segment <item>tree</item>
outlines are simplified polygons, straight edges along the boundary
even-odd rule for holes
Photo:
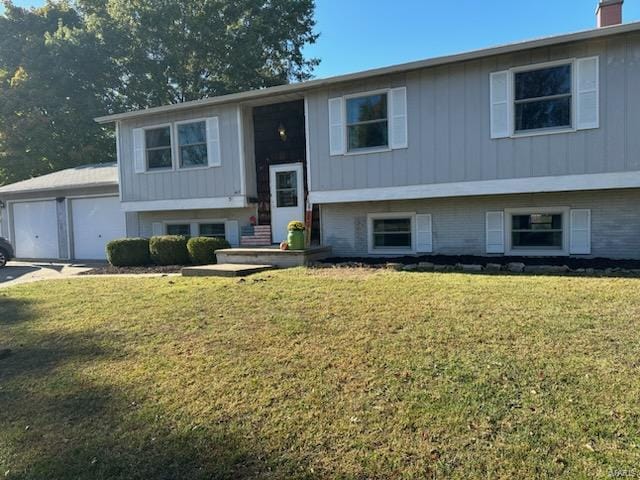
[[[81,18],[67,3],[61,2],[35,10],[26,10],[5,2],[5,15],[0,18],[0,184],[7,183],[76,165],[113,160],[113,141],[109,131],[95,124],[91,119],[105,110],[105,89],[118,78],[109,74],[110,60],[102,55],[101,47],[93,34],[86,32]]]
[[[112,131],[94,124],[93,118],[102,114],[179,102],[308,79],[319,60],[304,58],[303,47],[316,41],[313,0],[104,0],[50,1],[45,7],[28,10],[17,7],[5,0],[5,13],[0,19],[0,184],[76,165],[114,160]]]
[[[315,59],[305,59],[302,52],[304,45],[315,42],[317,35],[313,33],[314,1],[309,0],[78,0],[79,7],[86,17],[90,29],[107,44],[114,46],[113,56],[121,68],[123,82],[119,93],[127,107],[144,107],[179,102],[308,79],[313,69],[319,62]]]

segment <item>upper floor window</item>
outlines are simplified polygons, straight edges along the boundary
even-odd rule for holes
[[[145,130],[145,145],[147,169],[163,169],[172,168],[172,158],[171,129],[170,125],[161,127],[155,128]]]
[[[593,56],[514,68],[490,73],[490,105],[491,139],[546,134],[567,133],[599,128],[600,94],[600,77],[599,56]]]
[[[571,64],[550,67],[516,72],[514,76],[515,129],[516,133],[525,131],[558,128],[572,128],[572,73]]]
[[[222,165],[220,138],[220,126],[218,117],[214,116],[203,119],[174,122],[170,124],[156,125],[132,129],[134,172],[139,173],[197,167],[218,167]]]
[[[207,149],[206,126],[205,120],[189,123],[181,123],[177,125],[177,131],[180,165],[181,168],[195,167],[207,165]]]
[[[346,99],[346,105],[347,127],[347,139],[348,151],[372,148],[388,147],[388,124],[387,93],[378,94]]]

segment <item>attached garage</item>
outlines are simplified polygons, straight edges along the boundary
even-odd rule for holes
[[[120,207],[119,197],[115,196],[99,197],[75,198],[71,200],[71,211],[73,235],[73,257],[77,259],[90,260],[101,260],[106,258],[106,245],[111,239],[126,237],[124,215]]]
[[[0,187],[0,236],[8,238],[13,245],[18,259],[58,260],[104,260],[106,256],[105,248],[110,239],[126,237],[125,214],[121,209],[118,191],[117,168],[115,164],[100,164],[77,167],[65,170]]]
[[[17,258],[50,259],[59,258],[58,225],[55,200],[48,201],[18,202],[13,204],[14,249]]]

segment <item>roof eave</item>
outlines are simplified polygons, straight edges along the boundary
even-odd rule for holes
[[[240,102],[282,94],[298,92],[324,87],[340,83],[359,80],[370,77],[405,72],[418,69],[483,58],[491,56],[511,53],[523,50],[598,38],[640,30],[640,22],[632,22],[619,25],[593,29],[513,43],[455,54],[378,68],[321,79],[254,90],[193,101],[98,117],[93,120],[102,124],[145,116],[236,102]]]
[[[33,188],[14,190],[10,190],[4,191],[0,188],[0,196],[20,195],[24,194],[52,192],[62,190],[74,190],[91,188],[112,187],[118,187],[119,185],[117,181],[111,181],[109,182],[100,182],[84,184],[63,185],[51,187]]]

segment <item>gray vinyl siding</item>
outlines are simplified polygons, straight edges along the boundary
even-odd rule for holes
[[[239,146],[239,131],[237,105],[225,105],[223,106],[199,108],[183,112],[156,115],[122,122],[119,129],[120,143],[120,185],[123,202],[128,202],[179,199],[210,198],[243,195]],[[205,118],[218,115],[221,153],[221,166],[191,169],[182,169],[178,168],[177,149],[174,144],[174,170],[166,171],[154,171],[135,174],[132,129],[176,122],[185,120]]]
[[[335,256],[368,256],[367,233],[367,214],[387,212],[412,212],[432,215],[433,254],[470,255],[485,255],[485,215],[487,211],[499,211],[509,208],[563,207],[591,209],[591,231],[592,257],[623,258],[640,258],[640,216],[637,209],[640,204],[640,189],[492,196],[356,203],[323,205],[321,209],[322,243],[331,246]]]
[[[532,177],[631,171],[640,169],[640,34],[632,33],[595,40],[535,49],[517,53],[429,68],[316,90],[307,93],[312,191],[324,191]],[[494,140],[490,138],[489,73],[514,67],[556,60],[596,56],[600,58],[600,128],[575,132]],[[329,156],[328,99],[349,94],[399,86],[407,86],[408,126],[408,148],[379,153]]]

